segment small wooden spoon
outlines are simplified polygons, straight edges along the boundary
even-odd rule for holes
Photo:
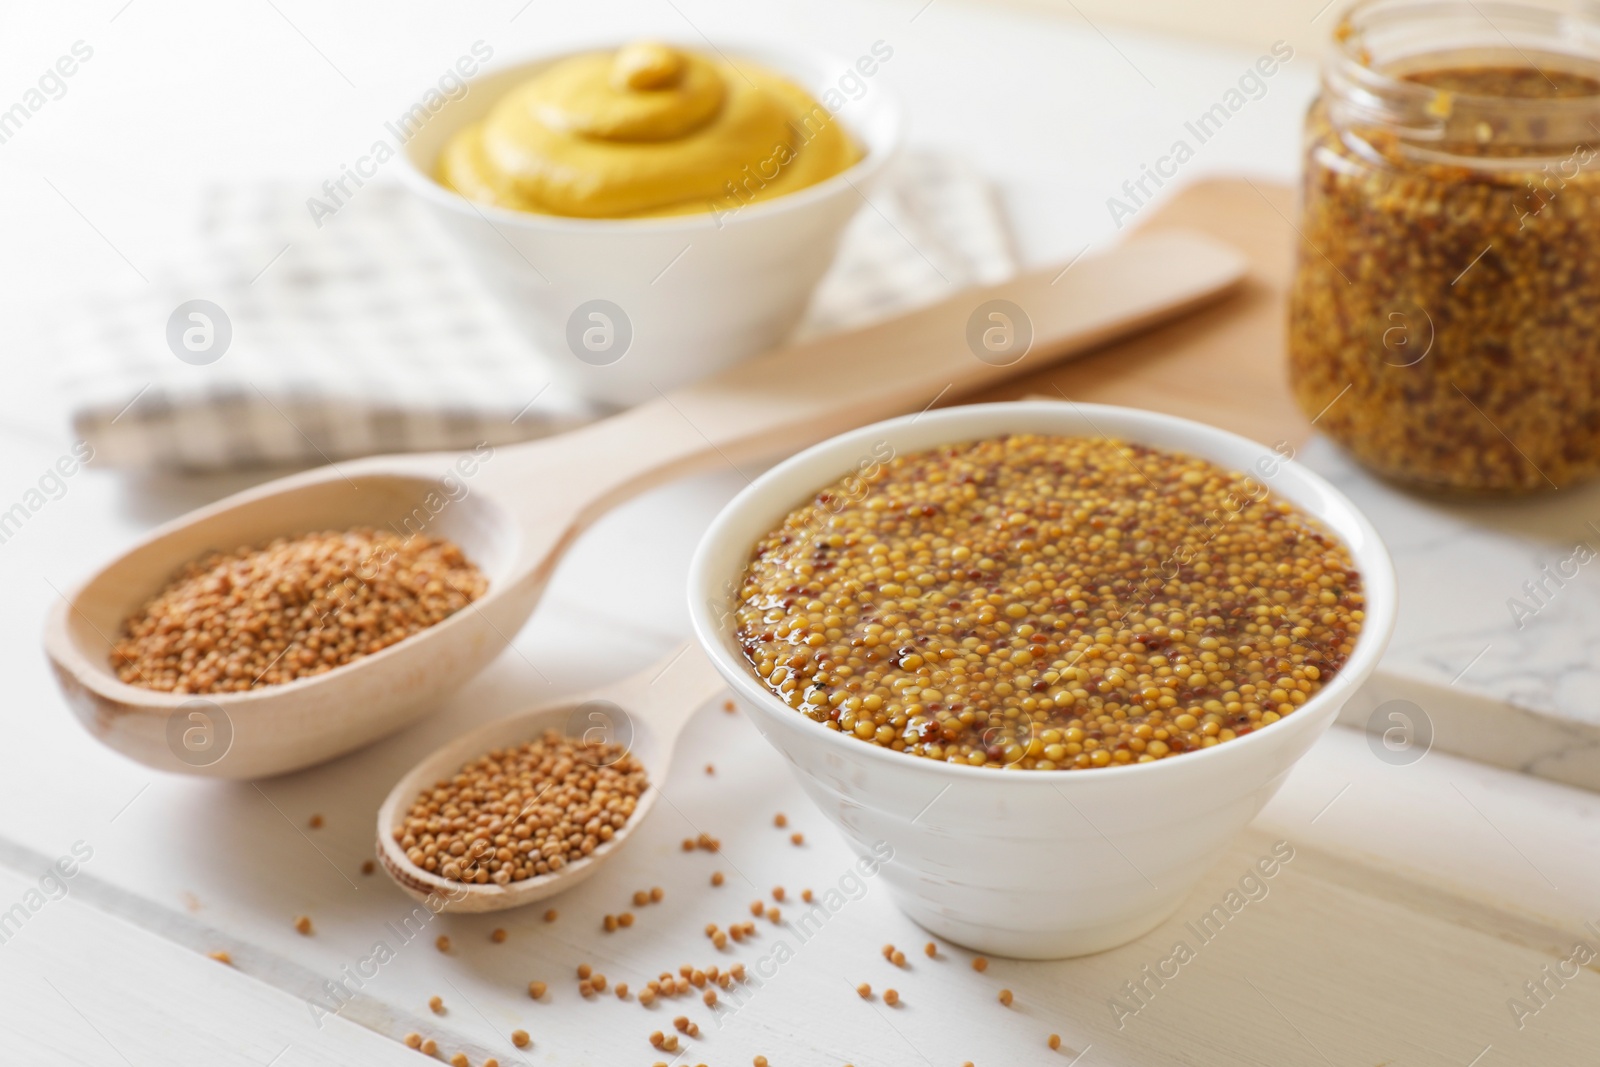
[[[692,643],[636,676],[594,690],[557,705],[527,711],[485,725],[441,747],[413,767],[393,788],[377,813],[377,854],[385,871],[406,892],[435,911],[480,912],[501,910],[531,903],[563,891],[588,878],[625,843],[653,807],[668,772],[677,738],[693,713],[727,687],[707,657]],[[413,864],[393,835],[419,794],[487,752],[538,738],[551,728],[567,736],[589,737],[623,745],[646,769],[650,782],[632,816],[614,836],[589,855],[554,872],[502,886],[492,883],[470,884],[444,879]]]
[[[247,490],[160,527],[54,607],[45,625],[44,646],[70,706],[94,737],[140,762],[165,770],[227,778],[254,778],[302,768],[355,749],[410,723],[488,664],[528,619],[564,550],[601,514],[630,496],[692,472],[771,459],[862,424],[920,409],[1174,317],[1219,297],[1243,279],[1247,261],[1230,247],[1198,234],[1170,230],[1139,236],[1070,267],[1035,271],[851,333],[834,335],[759,357],[613,417],[555,437],[474,453],[374,457],[312,470]],[[295,682],[197,698],[123,683],[111,668],[111,648],[126,619],[192,559],[290,534],[362,525],[441,536],[457,542],[490,579],[487,595],[436,626],[332,671]],[[1007,319],[1015,330],[1031,326],[1031,345],[1009,363],[981,348],[984,340],[1006,341]]]

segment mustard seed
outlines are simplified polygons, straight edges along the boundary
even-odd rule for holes
[[[630,912],[624,912],[618,916],[617,922],[620,927],[627,928],[633,926],[635,916]]]
[[[804,834],[797,832],[792,834],[790,839],[792,844],[796,846],[800,846],[804,844]]]
[[[664,899],[664,890],[659,886],[653,886],[649,893],[649,898],[652,903],[658,903]]]
[[[128,684],[175,693],[235,692],[285,683],[325,672],[396,643],[447,618],[483,595],[488,586],[485,577],[452,542],[420,535],[406,537],[365,527],[342,531],[314,532],[206,556],[183,567],[169,583],[127,620],[110,657],[120,679]]]
[[[802,901],[806,903],[812,903],[814,900],[814,895],[811,889],[807,888],[802,890],[801,897]]]
[[[713,764],[709,763],[705,765],[705,774],[709,776],[714,775],[715,772]]]
[[[885,1004],[889,1006],[896,1006],[899,1002],[899,995],[896,990],[891,988],[884,991],[882,999]]]
[[[441,935],[435,939],[436,949],[442,953],[449,953],[451,946],[451,941],[449,936]]]
[[[681,848],[683,852],[691,852],[695,850],[696,844],[694,840],[689,838],[685,838],[682,843]]]
[[[547,991],[546,983],[539,981],[531,981],[528,986],[528,992],[530,997],[537,1000],[543,998]]]
[[[714,1005],[717,1001],[717,994],[715,990],[707,988],[702,995],[703,1003],[709,1007]]]
[[[441,997],[436,995],[429,998],[428,1005],[431,1011],[436,1014],[444,1014],[445,1011],[443,1002]]]
[[[470,1067],[470,1063],[468,1058],[464,1053],[458,1052],[453,1054],[450,1061],[451,1067]]]
[[[313,814],[308,820],[308,826],[312,829],[319,829],[323,827],[324,823],[323,815],[318,814]]]
[[[712,940],[714,947],[720,950],[725,948],[727,943],[728,937],[723,931],[718,931],[712,935]]]
[[[618,999],[627,999],[629,991],[629,987],[627,983],[619,983],[614,987],[614,991]]]
[[[766,916],[769,921],[777,925],[781,920],[781,910],[775,907],[767,908]]]
[[[988,960],[984,957],[980,956],[973,959],[971,966],[973,970],[981,973],[987,970],[988,964]]]
[[[906,963],[906,958],[903,952],[896,950],[891,954],[891,962],[898,967],[904,967]]]
[[[654,1003],[657,994],[655,989],[648,986],[639,992],[637,999],[640,1004],[647,1007]]]
[[[858,985],[856,990],[859,996],[864,999],[870,998],[872,990],[870,984],[863,982]]]
[[[925,955],[930,958],[936,958],[938,953],[937,945],[931,941],[925,945]]]
[[[1011,990],[1007,989],[1001,989],[998,995],[998,999],[1001,1004],[1005,1006],[1010,1006],[1013,1002],[1013,995]]]
[[[618,927],[618,920],[616,916],[611,914],[606,914],[603,919],[603,928],[605,932],[614,932]]]
[[[510,1036],[515,1047],[519,1048],[526,1048],[531,1042],[530,1035],[524,1030],[519,1029],[512,1031]]]
[[[296,930],[302,935],[309,936],[313,933],[313,925],[311,919],[307,916],[302,915],[296,918],[294,925]]]
[[[763,916],[765,909],[765,903],[759,899],[752,902],[749,909],[751,914],[758,917]]]
[[[422,1037],[417,1032],[410,1032],[405,1035],[403,1041],[409,1048],[418,1049],[422,1046]]]
[[[374,874],[376,867],[375,861],[370,859],[363,862],[360,869],[361,874],[366,875]]]
[[[779,902],[783,902],[787,893],[782,886],[777,886],[772,890],[772,894],[773,899]]]
[[[635,907],[642,907],[647,905],[650,900],[649,893],[644,890],[637,890],[632,896],[632,902]]]
[[[546,923],[552,923],[556,921],[558,917],[558,911],[555,909],[549,909],[544,914],[543,918]]]
[[[881,950],[882,956],[887,960],[892,960],[894,954],[896,950],[892,943],[886,943]]]
[[[591,965],[584,963],[578,966],[576,970],[576,974],[579,979],[588,979],[594,973]]]
[[[768,1058],[762,1055],[756,1055],[753,1060],[753,1067],[768,1067]]]
[[[1361,629],[1365,595],[1347,549],[1319,525],[1254,479],[1195,457],[1112,440],[1015,434],[894,457],[872,475],[825,488],[754,546],[735,608],[737,638],[758,679],[794,710],[861,741],[916,756],[971,766],[1068,771],[1156,760],[1233,740],[1294,712],[1344,666]]]
[[[224,950],[217,950],[208,954],[212,960],[231,966],[233,962],[231,954]]]
[[[714,871],[710,877],[711,886],[718,887],[723,886],[725,879],[723,872],[719,871]]]
[[[425,1055],[433,1056],[437,1054],[438,1050],[437,1042],[431,1038],[427,1038],[422,1041],[421,1050]]]
[[[787,827],[787,819],[786,815],[780,812],[775,815],[773,820],[774,826],[781,829]]]
[[[605,975],[597,973],[590,979],[593,989],[597,992],[604,992],[608,983]]]
[[[503,928],[495,928],[491,934],[491,940],[496,943],[504,943],[508,937],[507,931]]]
[[[1061,1045],[1061,1039],[1059,1035],[1052,1033],[1047,1037],[1047,1046],[1052,1050],[1058,1050]]]
[[[629,821],[649,781],[642,764],[618,744],[589,744],[548,730],[541,739],[489,752],[421,792],[392,835],[413,865],[453,881],[504,885],[548,874],[591,854]],[[544,916],[549,923],[557,915],[553,909]]]
[[[680,1015],[674,1018],[673,1023],[674,1027],[680,1032],[686,1033],[688,1029],[690,1021],[687,1016]]]
[[[578,982],[578,990],[581,996],[585,998],[591,997],[595,991],[592,981],[585,979]]]

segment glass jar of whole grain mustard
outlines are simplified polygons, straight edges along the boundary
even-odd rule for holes
[[[1451,491],[1527,492],[1563,487],[1600,473],[1600,9],[1583,2],[1474,3],[1468,0],[1365,0],[1344,15],[1307,121],[1298,254],[1290,301],[1288,345],[1291,381],[1298,403],[1315,424],[1377,473],[1414,486]]]

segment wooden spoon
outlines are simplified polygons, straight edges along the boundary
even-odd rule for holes
[[[94,737],[142,763],[165,770],[229,778],[253,778],[299,769],[349,751],[403,727],[439,703],[497,656],[530,615],[563,552],[594,519],[630,496],[692,472],[771,459],[859,425],[919,409],[1173,317],[1221,296],[1245,276],[1245,258],[1216,240],[1189,232],[1165,231],[1135,238],[1069,268],[1035,271],[851,333],[834,335],[758,357],[628,411],[562,435],[493,450],[373,457],[304,472],[247,490],[160,527],[54,607],[46,622],[44,646],[70,706]],[[487,595],[436,626],[327,673],[285,684],[202,697],[156,691],[119,681],[109,654],[125,620],[191,559],[288,534],[360,525],[442,536],[458,543],[490,579]],[[993,356],[983,343],[1021,337],[1031,325],[1031,345],[1012,357]]]
[[[653,807],[667,774],[676,740],[693,713],[727,687],[707,657],[692,643],[637,675],[553,705],[520,713],[485,725],[441,747],[413,767],[390,791],[379,811],[377,823],[377,854],[385,871],[413,898],[427,901],[433,911],[486,912],[525,905],[563,891],[588,878],[625,843]],[[445,879],[412,864],[393,834],[420,793],[487,752],[537,739],[551,728],[563,734],[621,744],[644,765],[650,781],[632,816],[614,836],[589,855],[554,872],[507,885],[469,884]]]

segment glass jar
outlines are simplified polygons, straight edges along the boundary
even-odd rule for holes
[[[1451,491],[1528,492],[1564,487],[1600,473],[1600,10],[1581,2],[1474,3],[1469,0],[1367,0],[1348,10],[1335,33],[1336,47],[1307,118],[1296,274],[1291,289],[1288,344],[1291,382],[1298,403],[1316,425],[1380,475],[1419,487]]]

